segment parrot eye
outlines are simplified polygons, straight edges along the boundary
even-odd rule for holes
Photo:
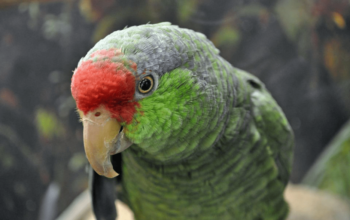
[[[147,76],[143,78],[140,82],[138,86],[138,90],[142,93],[145,94],[149,92],[153,88],[154,82],[153,77],[151,76]]]

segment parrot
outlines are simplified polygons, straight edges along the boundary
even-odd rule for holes
[[[93,210],[97,219],[116,219],[115,200],[119,197],[130,207],[136,220],[195,220],[233,220],[284,220],[290,211],[283,195],[290,175],[293,156],[294,136],[290,126],[281,109],[260,80],[254,76],[233,66],[220,56],[219,51],[204,34],[166,22],[129,27],[113,32],[98,42],[79,62],[72,76],[71,90],[83,128],[83,139],[86,156],[92,168],[90,174],[90,186]],[[117,183],[121,191],[117,193]]]

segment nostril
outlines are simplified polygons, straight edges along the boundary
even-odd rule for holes
[[[123,131],[123,126],[121,126],[119,133]]]
[[[95,115],[97,117],[101,115],[101,113],[100,112],[96,112]]]

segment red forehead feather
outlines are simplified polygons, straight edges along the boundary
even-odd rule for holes
[[[71,88],[72,94],[77,103],[77,107],[86,114],[88,112],[93,110],[102,104],[111,111],[112,115],[119,120],[130,123],[138,105],[138,102],[133,101],[135,89],[135,76],[121,63],[116,63],[111,61],[112,56],[117,55],[108,51],[103,51],[97,55],[102,55],[98,61],[94,61],[90,60],[82,62],[76,70],[72,78]],[[131,67],[136,69],[134,64]]]

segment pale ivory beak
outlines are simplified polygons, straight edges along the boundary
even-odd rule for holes
[[[114,171],[114,170],[110,160],[110,156],[114,154],[118,153],[124,150],[132,144],[125,136],[123,131],[120,132],[121,126],[119,122],[114,118],[112,118],[110,112],[101,106],[93,111],[89,112],[85,115],[80,112],[81,117],[83,122],[84,132],[83,134],[84,138],[84,146],[86,155],[89,162],[92,167],[98,174],[111,178],[115,177],[119,174]]]

